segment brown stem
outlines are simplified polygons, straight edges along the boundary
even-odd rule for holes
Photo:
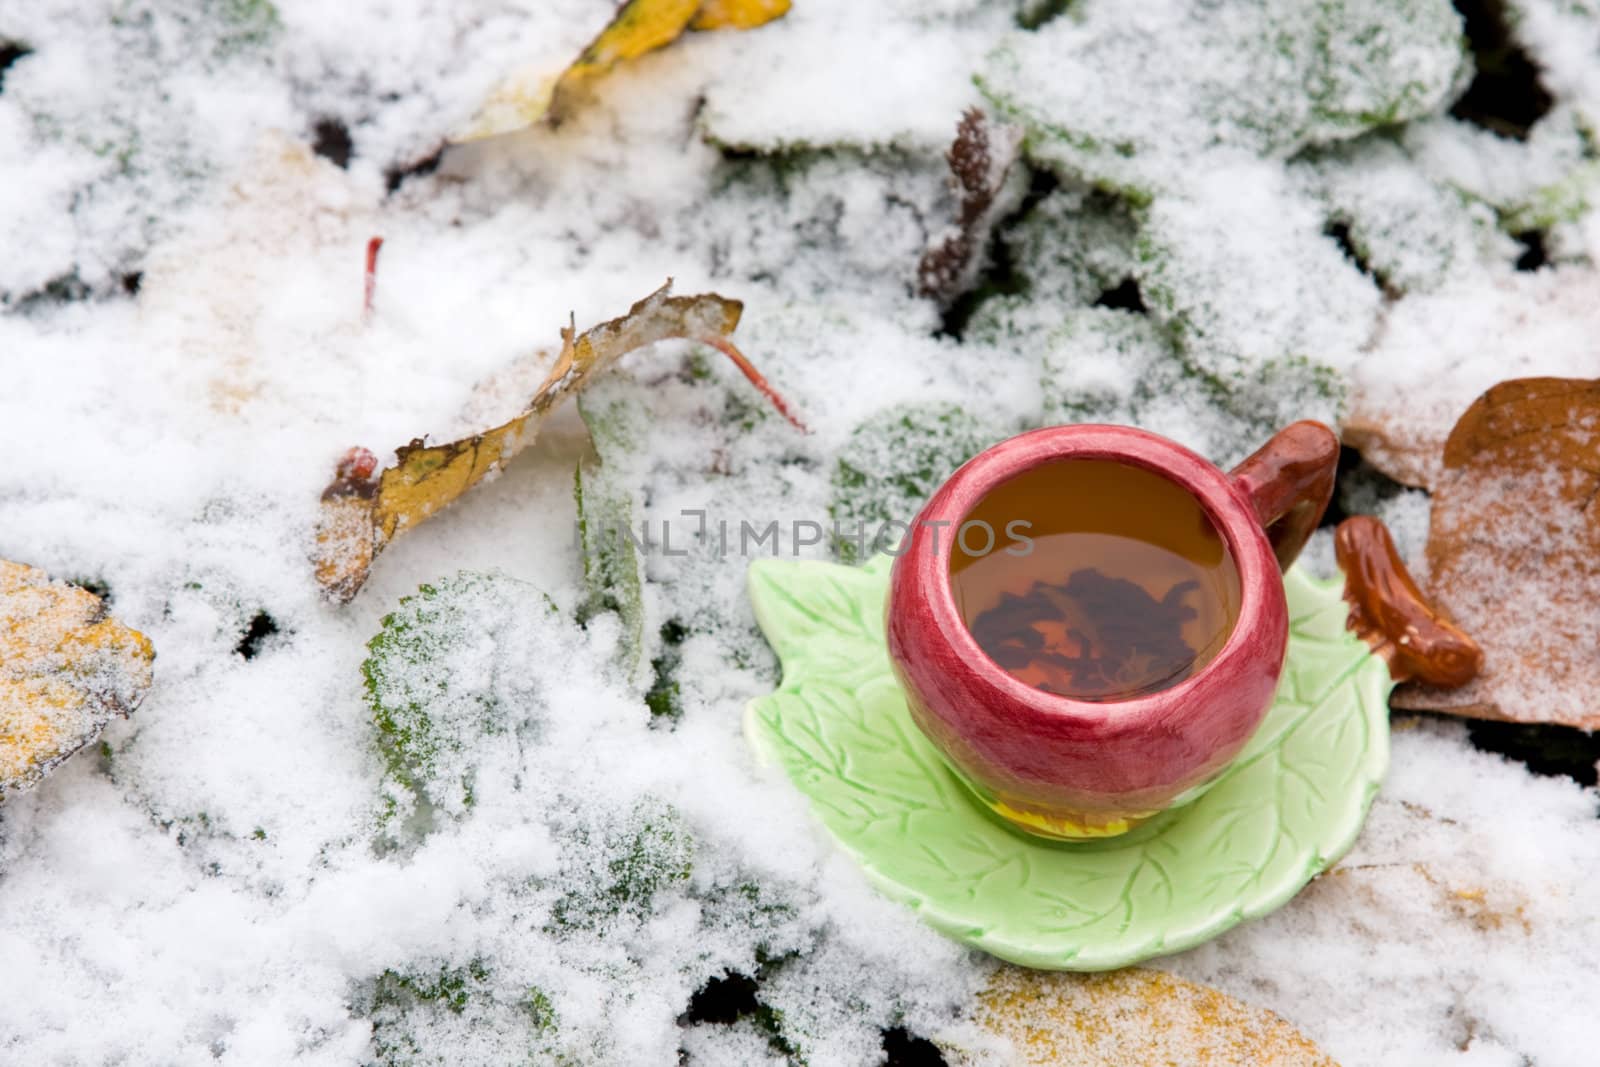
[[[1336,532],[1336,558],[1346,578],[1345,598],[1351,607],[1348,626],[1388,663],[1394,681],[1419,680],[1438,687],[1457,687],[1473,679],[1482,667],[1482,651],[1470,637],[1444,618],[1419,590],[1400,558],[1387,528],[1373,516],[1355,516],[1341,523]]]

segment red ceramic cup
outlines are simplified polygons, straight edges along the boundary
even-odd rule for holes
[[[1319,522],[1332,491],[1339,446],[1333,432],[1318,422],[1301,422],[1288,427],[1229,474],[1171,440],[1141,430],[1109,425],[1074,425],[1037,430],[1002,442],[969,461],[934,494],[919,516],[893,568],[887,607],[887,648],[916,722],[978,798],[1009,822],[1031,833],[1066,840],[1111,836],[1198,795],[1240,751],[1270,706],[1285,657],[1288,619],[1280,570],[1291,563]],[[1034,688],[996,664],[980,647],[963,621],[952,590],[950,536],[993,488],[1036,466],[1075,460],[1114,461],[1156,473],[1175,483],[1197,501],[1226,545],[1238,573],[1241,606],[1231,632],[1211,661],[1172,687],[1114,702],[1081,702]]]

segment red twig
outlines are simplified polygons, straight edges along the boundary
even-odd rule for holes
[[[370,322],[373,311],[376,285],[376,273],[378,256],[384,240],[380,235],[370,238],[366,248],[364,281],[363,322]]]
[[[705,343],[719,350],[731,360],[751,383],[765,396],[776,410],[792,425],[802,432],[809,432],[804,423],[790,411],[787,403],[767,381],[748,359],[730,342],[724,338],[716,336],[700,338]]]

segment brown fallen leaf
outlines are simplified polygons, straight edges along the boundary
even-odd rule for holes
[[[957,135],[946,157],[959,200],[958,216],[953,227],[930,244],[918,264],[918,283],[921,294],[948,303],[966,290],[982,265],[988,234],[999,212],[1000,194],[1021,147],[1020,127],[991,125],[984,113],[973,107],[964,113],[958,124]]]
[[[108,618],[102,600],[86,590],[52,579],[36,568],[0,560],[0,799],[33,786],[58,764],[95,739],[113,715],[126,716],[138,706],[151,685],[154,651],[147,637]]]
[[[1424,429],[1406,426],[1404,420],[1388,413],[1374,415],[1356,404],[1340,424],[1340,438],[1344,445],[1355,450],[1374,468],[1400,484],[1414,488],[1425,488],[1435,475],[1439,442]]]
[[[317,581],[332,600],[348,603],[362,587],[377,555],[397,536],[426,520],[493,473],[533,442],[544,418],[563,400],[632,350],[669,338],[699,340],[724,352],[792,424],[804,429],[758,372],[726,338],[738,325],[743,304],[716,294],[670,297],[670,283],[632,306],[626,315],[598,325],[580,335],[571,327],[563,328],[561,355],[527,407],[509,421],[481,433],[443,444],[427,445],[421,437],[396,450],[396,463],[373,480],[374,460],[364,449],[352,449],[340,463],[334,480],[324,491],[313,559]]]
[[[1593,300],[1600,273],[1588,268],[1567,267],[1471,280],[1430,292],[1414,292],[1388,306],[1370,352],[1353,373],[1347,411],[1340,424],[1341,439],[1378,470],[1405,485],[1425,489],[1437,479],[1444,444],[1461,412],[1489,387],[1501,380],[1548,375],[1600,376],[1600,350],[1587,341],[1600,326],[1600,302]]]
[[[1084,1064],[1099,1067],[1145,1067],[1152,1064],[1182,1064],[1186,1067],[1232,1067],[1239,1064],[1271,1064],[1277,1067],[1336,1067],[1335,1062],[1278,1015],[1237,1000],[1217,990],[1153,970],[1134,968],[1100,974],[1048,973],[1006,967],[999,970],[979,997],[976,1020],[982,1027],[1013,1045],[1019,1064],[1041,1067]]]
[[[789,10],[791,0],[626,0],[603,30],[564,71],[552,75],[546,68],[527,68],[506,79],[494,91],[456,142],[477,140],[520,130],[542,121],[558,122],[567,115],[584,90],[618,64],[671,44],[687,30],[750,29],[782,16]]]
[[[1503,382],[1487,391],[1463,413],[1446,442],[1433,493],[1428,546],[1428,590],[1439,607],[1483,646],[1483,670],[1473,682],[1452,691],[1411,684],[1395,690],[1393,706],[1512,721],[1557,723],[1588,729],[1600,728],[1600,615],[1600,470],[1600,379],[1529,378]]]

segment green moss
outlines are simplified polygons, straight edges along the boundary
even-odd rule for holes
[[[505,732],[511,724],[493,677],[471,668],[460,674],[456,658],[468,651],[483,656],[481,642],[485,632],[504,637],[504,627],[522,612],[555,612],[555,603],[532,586],[503,575],[462,571],[401,599],[396,609],[382,619],[380,630],[368,643],[368,655],[361,668],[379,751],[390,777],[426,803],[454,809],[470,807],[473,801],[470,749],[481,738]]]
[[[1600,197],[1600,161],[1587,161],[1560,180],[1540,188],[1521,203],[1512,206],[1501,214],[1501,226],[1509,233],[1515,234],[1533,230],[1544,230],[1561,224],[1575,221],[1587,214]]]
[[[375,981],[364,1008],[371,1021],[374,1063],[382,1067],[417,1067],[448,1062],[424,1049],[436,1047],[437,1042],[419,1040],[419,1034],[428,1030],[437,1016],[457,1017],[493,1004],[489,967],[479,958],[461,966],[441,966],[435,970],[385,970]]]
[[[401,1003],[432,1002],[458,1015],[465,1010],[473,993],[489,976],[483,961],[475,959],[463,967],[455,968],[443,967],[439,971],[423,974],[398,972],[388,969],[377,979],[377,990],[374,998],[377,1003]]]
[[[220,60],[240,53],[264,47],[272,41],[282,26],[281,18],[275,6],[268,0],[213,0],[209,8],[217,18],[217,38],[212,53]]]
[[[543,990],[533,986],[529,991],[524,1007],[535,1031],[542,1035],[552,1033],[557,1029],[559,1022],[552,1000]]]
[[[1047,23],[1065,14],[1074,4],[1076,0],[1024,0],[1018,7],[1016,21],[1020,29],[1035,30]]]
[[[673,619],[664,624],[660,630],[661,652],[651,660],[652,682],[644,697],[653,717],[662,721],[675,721],[682,715],[681,690],[677,675],[682,663],[681,646],[689,631],[679,620]]]
[[[685,880],[691,875],[690,840],[675,820],[648,823],[630,838],[624,851],[609,862],[608,867],[612,880],[607,892],[611,899],[624,907],[645,907],[652,901],[659,890],[671,883]]]
[[[864,166],[869,163],[872,154],[847,146],[813,146],[802,143],[792,143],[777,149],[761,150],[713,142],[722,152],[723,157],[715,179],[717,193],[753,192],[762,196],[787,197],[795,185],[817,170],[841,163]]]
[[[643,577],[639,549],[630,536],[634,521],[633,492],[619,481],[614,466],[605,465],[604,455],[625,455],[635,436],[631,420],[622,404],[600,405],[580,397],[578,406],[599,455],[579,461],[574,473],[574,491],[586,594],[577,616],[583,624],[601,613],[613,612],[624,625],[618,654],[630,671],[637,666],[643,645]]]
[[[871,554],[881,531],[884,543],[876,548],[893,548],[904,529],[890,524],[910,522],[931,494],[962,463],[1005,435],[981,424],[974,416],[955,404],[905,405],[882,412],[857,427],[842,451],[832,478],[833,496],[829,512],[835,526],[836,552],[847,563]]]
[[[568,929],[595,929],[625,914],[641,919],[653,910],[657,896],[673,885],[687,881],[691,874],[695,841],[676,810],[658,799],[646,797],[622,818],[613,818],[601,826],[579,826],[570,833],[561,884],[568,887],[552,909],[551,933]]]
[[[684,375],[690,382],[705,382],[712,378],[713,374],[710,364],[710,360],[705,349],[697,346],[687,354],[684,361]]]
[[[1258,0],[1227,5],[1187,5],[1087,4],[1043,25],[1034,33],[1013,35],[989,57],[976,83],[997,113],[1025,125],[1028,156],[1066,176],[1116,190],[1136,204],[1193,182],[1197,158],[1212,151],[1284,159],[1309,144],[1340,140],[1437,111],[1463,87],[1468,67],[1459,18],[1447,0]]]

